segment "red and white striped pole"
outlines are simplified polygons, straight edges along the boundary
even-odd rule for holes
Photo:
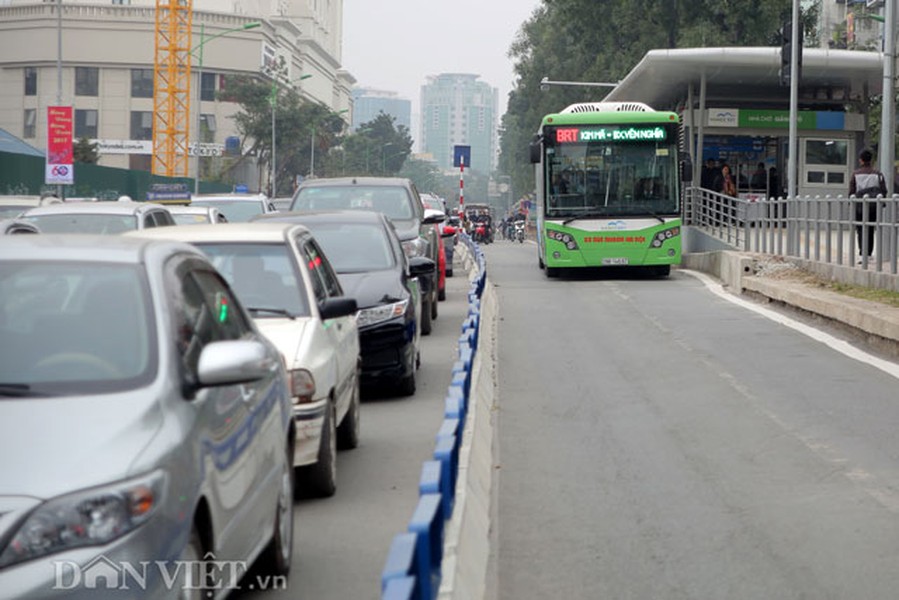
[[[464,156],[460,156],[460,194],[459,209],[460,213],[464,212]]]

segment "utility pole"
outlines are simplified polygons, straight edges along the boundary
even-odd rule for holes
[[[896,54],[895,50],[896,28],[896,13],[895,6],[896,0],[885,0],[884,4],[885,10],[883,32],[883,80],[880,149],[880,169],[885,176],[888,195],[894,194],[895,152],[895,87],[894,83]]]

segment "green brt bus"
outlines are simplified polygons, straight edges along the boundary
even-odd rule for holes
[[[679,155],[679,119],[677,113],[656,111],[644,104],[636,102],[574,104],[559,113],[546,115],[530,149],[530,161],[535,164],[537,223],[538,263],[548,277],[555,277],[561,268],[623,266],[645,266],[661,277],[668,276],[672,265],[681,261],[681,165]]]

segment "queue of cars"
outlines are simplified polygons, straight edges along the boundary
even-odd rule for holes
[[[0,238],[0,471],[8,475],[0,486],[0,588],[17,596],[42,595],[61,583],[96,581],[93,569],[123,573],[141,567],[142,597],[168,597],[175,591],[221,596],[226,581],[214,579],[216,559],[255,565],[263,575],[287,576],[292,556],[293,495],[305,492],[327,497],[337,490],[337,448],[354,448],[359,444],[361,389],[387,381],[401,395],[415,394],[421,337],[436,316],[439,233],[443,213],[425,207],[411,183],[400,180],[350,188],[357,193],[346,210],[311,210],[293,197],[293,212],[260,211],[250,223],[221,220],[218,206],[182,212],[201,224],[178,225],[170,208],[143,202],[79,202],[29,208],[12,219],[21,229]],[[386,190],[407,203],[390,214],[374,206]],[[16,448],[27,446],[41,449],[24,457]],[[326,195],[336,198],[341,182]]]

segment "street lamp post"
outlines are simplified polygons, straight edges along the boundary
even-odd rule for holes
[[[381,148],[382,162],[382,175],[386,175],[386,162],[385,149],[390,146],[394,146],[395,144],[391,142],[386,142],[388,143],[383,144]]]
[[[230,33],[247,30],[260,27],[262,22],[251,22],[238,27],[225,30],[207,38],[205,35],[205,23],[201,23],[200,32],[200,42],[190,52],[190,54],[198,53],[197,78],[197,126],[195,147],[194,151],[197,159],[194,194],[199,194],[200,168],[200,137],[202,117],[202,82],[203,60],[203,50],[206,43]]]

